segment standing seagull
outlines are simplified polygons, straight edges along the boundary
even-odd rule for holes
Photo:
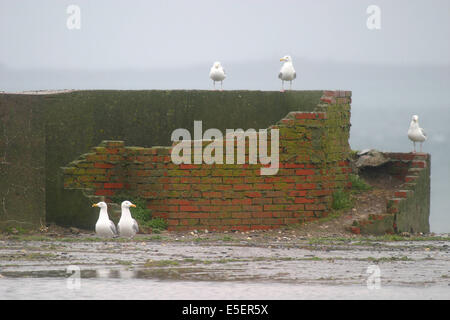
[[[292,80],[296,79],[296,73],[292,63],[292,58],[288,55],[280,59],[280,61],[284,61],[284,63],[282,67],[278,76],[282,81],[282,87],[281,91],[284,92],[284,81],[290,81],[290,91],[292,88]]]
[[[137,207],[129,201],[124,201],[121,205],[121,217],[118,224],[118,230],[120,235],[126,237],[134,237],[134,236],[138,231],[139,233],[139,228],[137,223],[135,219],[132,218],[131,213],[129,208],[132,207]]]
[[[211,68],[210,71],[209,77],[213,80],[214,90],[216,89],[215,87],[215,83],[216,81],[220,81],[221,83],[221,90],[223,90],[223,81],[226,77],[226,75],[225,71],[221,65],[221,63],[219,62],[215,62]]]
[[[110,220],[108,215],[107,208],[107,204],[104,202],[99,202],[97,203],[92,205],[92,207],[99,207],[100,211],[99,218],[95,226],[95,230],[97,235],[104,237],[112,237],[118,234],[117,233],[117,232],[115,224]]]
[[[424,130],[424,129],[419,127],[418,119],[418,115],[413,115],[412,118],[408,132],[408,138],[413,141],[414,149],[414,154],[416,151],[416,142],[420,142],[420,152],[422,152],[422,144],[427,138],[427,136]]]

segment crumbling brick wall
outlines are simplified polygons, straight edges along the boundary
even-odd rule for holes
[[[370,234],[403,233],[401,232],[416,233],[420,232],[427,233],[430,231],[429,219],[430,211],[430,163],[431,155],[423,153],[384,153],[384,156],[390,160],[385,166],[386,173],[401,183],[396,189],[392,198],[387,200],[386,211],[375,214],[370,214],[366,220],[355,222],[350,230],[355,233]]]
[[[153,216],[167,219],[170,230],[208,229],[213,230],[235,230],[268,229],[283,225],[314,220],[327,216],[331,208],[332,194],[334,190],[349,187],[348,175],[350,171],[348,159],[350,148],[348,143],[350,126],[350,111],[351,93],[343,91],[324,91],[321,101],[314,112],[292,112],[268,129],[279,129],[279,169],[276,175],[260,175],[261,164],[248,164],[248,153],[245,164],[174,164],[171,160],[171,147],[127,147],[123,141],[105,141],[64,168],[64,189],[83,189],[89,196],[109,198],[124,192],[134,197],[144,198]]]

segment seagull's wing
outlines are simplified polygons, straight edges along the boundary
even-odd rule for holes
[[[426,137],[427,137],[427,135],[424,129],[422,128],[420,128],[422,134]]]
[[[110,221],[110,229],[114,235],[117,235],[117,230],[115,225],[110,219],[109,223]]]
[[[281,78],[282,80],[282,75],[283,75],[281,71],[278,76],[280,80]]]
[[[137,233],[139,232],[139,228],[138,224],[135,219],[133,219],[133,223],[132,227],[135,232]]]

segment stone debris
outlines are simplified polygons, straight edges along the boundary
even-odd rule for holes
[[[364,150],[364,153],[361,152],[357,154],[359,157],[356,162],[356,166],[359,170],[365,167],[377,167],[382,165],[390,161],[390,159],[388,158],[382,153],[376,150],[372,149],[368,151]]]

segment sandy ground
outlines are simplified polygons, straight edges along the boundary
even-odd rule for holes
[[[23,236],[19,237],[3,236],[0,241],[0,299],[36,298],[37,291],[42,291],[38,298],[81,298],[67,291],[64,281],[76,270],[84,286],[84,298],[120,298],[137,287],[142,287],[142,291],[134,296],[140,298],[194,299],[201,298],[268,298],[295,299],[292,292],[297,292],[299,298],[310,298],[300,286],[315,286],[319,298],[338,298],[340,292],[346,292],[350,298],[359,290],[366,290],[369,273],[378,268],[383,288],[389,288],[381,298],[421,298],[450,298],[450,239],[448,235],[436,237],[393,238],[398,241],[383,237],[309,238],[300,236],[289,230],[268,232],[232,233],[166,233],[138,236],[132,240],[119,238],[106,240],[84,235],[61,237]],[[428,289],[411,296],[412,292],[404,288]],[[253,286],[258,287],[250,296],[245,292]],[[165,296],[155,294],[155,287],[165,292]],[[191,291],[193,286],[201,292],[193,296]],[[213,296],[204,295],[214,288]],[[111,292],[112,284],[116,289]],[[238,286],[234,290],[229,286]],[[260,295],[267,291],[269,295]],[[395,296],[404,291],[402,296]]]

